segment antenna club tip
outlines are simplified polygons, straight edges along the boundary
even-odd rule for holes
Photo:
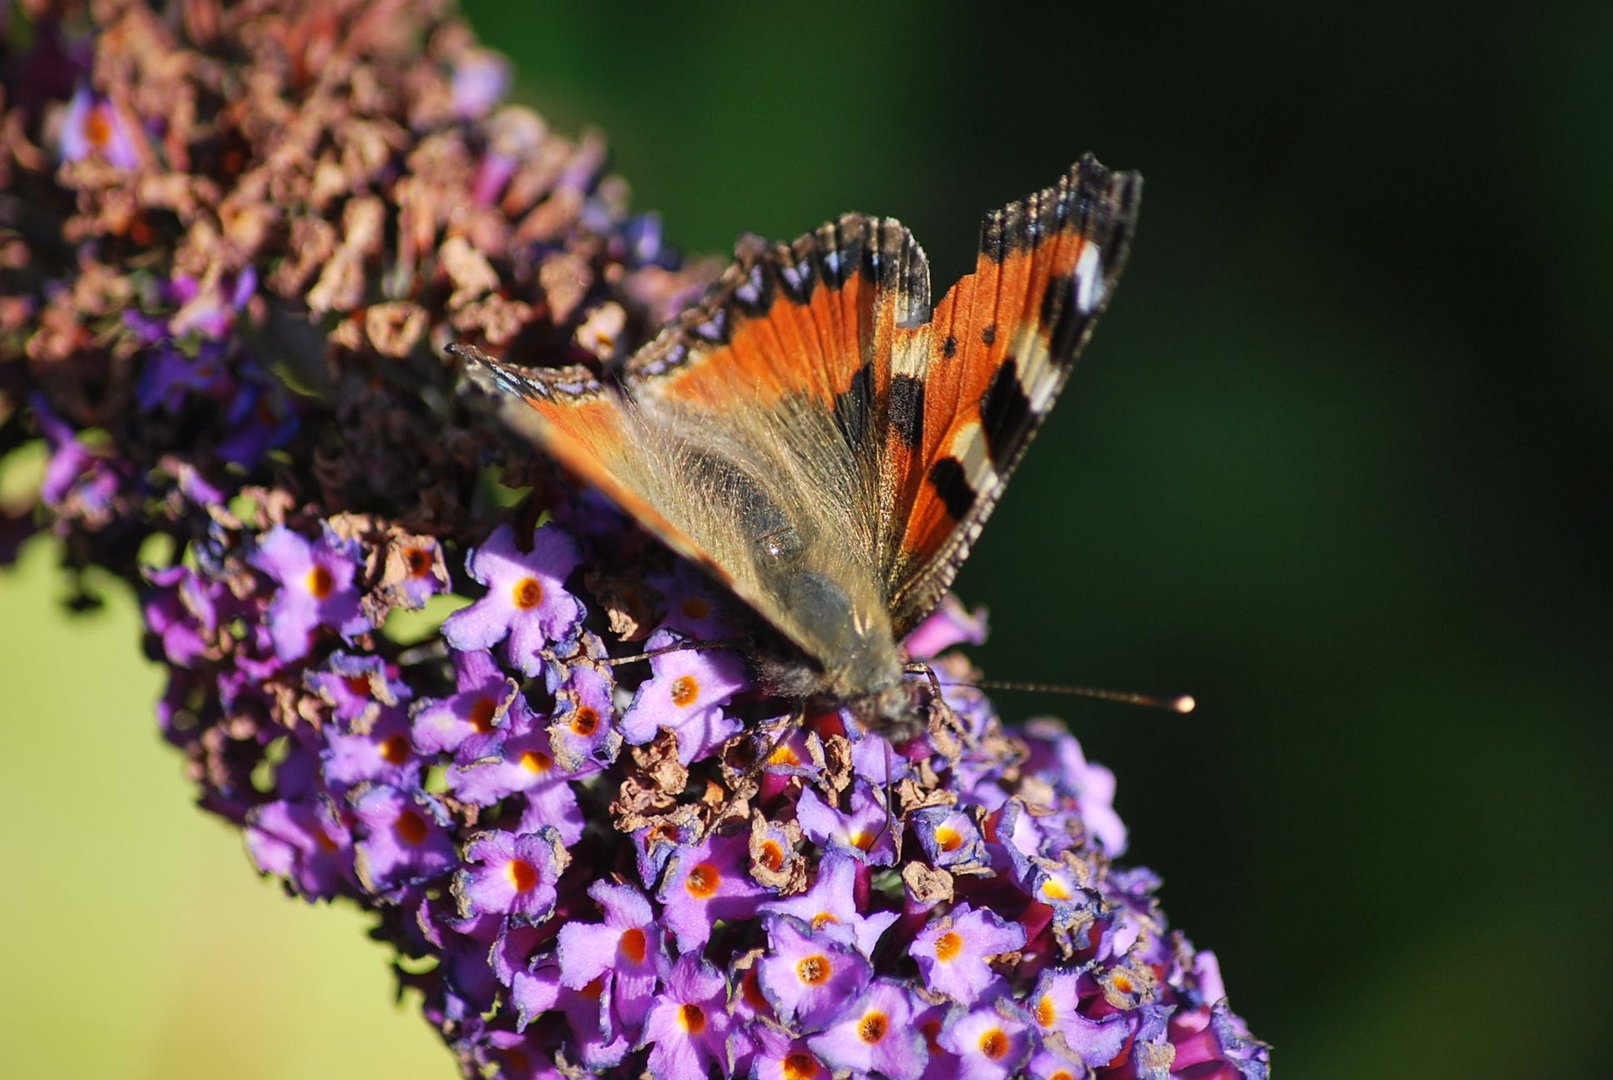
[[[1181,695],[1172,703],[1171,707],[1180,714],[1188,714],[1192,712],[1196,709],[1197,705],[1196,699],[1191,695]]]

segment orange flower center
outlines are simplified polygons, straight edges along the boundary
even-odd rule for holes
[[[720,870],[712,863],[701,863],[691,869],[685,880],[685,888],[690,894],[698,899],[708,899],[716,892],[721,879]]]
[[[388,763],[395,766],[402,765],[408,761],[411,751],[411,745],[407,736],[400,733],[391,736],[382,741],[379,748],[380,756]]]
[[[1046,1029],[1052,1027],[1057,1018],[1057,1011],[1050,995],[1044,995],[1038,1002],[1035,1009],[1035,1017],[1038,1024]]]
[[[344,685],[350,693],[356,696],[369,696],[371,687],[368,676],[355,675],[346,677],[344,681]]]
[[[939,1045],[938,1038],[942,1026],[939,1019],[931,1019],[923,1022],[919,1029],[925,1038],[928,1050],[933,1054],[942,1052],[943,1048]]]
[[[334,591],[334,580],[330,571],[322,565],[316,565],[308,571],[305,580],[305,586],[309,594],[319,601],[325,599]]]
[[[850,837],[851,843],[860,850],[866,852],[871,850],[877,838],[878,833],[865,830],[861,830]]]
[[[679,605],[683,614],[693,619],[703,619],[709,615],[711,609],[708,601],[700,597],[688,597]]]
[[[482,697],[475,700],[470,708],[469,723],[480,734],[486,734],[491,732],[494,726],[493,722],[497,709],[497,704],[492,697]]]
[[[541,583],[535,577],[526,577],[516,583],[512,591],[512,598],[516,607],[522,610],[530,610],[537,607],[542,602],[544,594]]]
[[[1007,1035],[999,1028],[992,1028],[982,1033],[978,1045],[982,1054],[989,1059],[998,1060],[1006,1056],[1010,1048],[1010,1041]]]
[[[818,1061],[811,1055],[803,1051],[796,1051],[787,1055],[781,1064],[781,1074],[784,1080],[811,1080],[821,1075],[822,1070]]]
[[[699,1005],[689,1003],[682,1006],[679,1012],[679,1019],[683,1029],[691,1034],[699,1034],[707,1024],[704,1012]]]
[[[756,969],[752,968],[745,973],[740,984],[742,997],[745,1002],[760,1013],[769,1008],[766,998],[759,986],[759,977]]]
[[[857,1036],[866,1043],[876,1044],[882,1041],[886,1036],[889,1030],[889,1017],[882,1012],[870,1010],[859,1020],[857,1027]]]
[[[521,859],[513,859],[506,865],[505,872],[512,887],[519,893],[527,893],[537,886],[539,877],[537,869],[528,862]]]
[[[417,811],[411,808],[401,812],[394,824],[394,831],[401,840],[412,846],[422,844],[429,836],[429,827],[424,817]]]
[[[943,962],[950,962],[962,951],[963,943],[962,937],[954,931],[947,931],[936,940],[935,947],[936,958]]]
[[[761,846],[759,862],[770,871],[778,872],[784,864],[784,852],[780,844],[773,840],[767,840]]]
[[[1055,878],[1050,878],[1044,882],[1041,890],[1044,897],[1051,900],[1068,900],[1071,894],[1062,882]]]
[[[548,772],[552,766],[553,760],[549,755],[535,750],[528,750],[523,753],[519,760],[520,767],[533,774],[542,774]]]
[[[954,852],[963,846],[964,838],[960,832],[950,826],[943,825],[936,830],[935,837],[938,844],[943,852]]]
[[[427,576],[432,569],[433,561],[429,552],[422,548],[415,546],[411,546],[405,549],[403,556],[408,573],[412,577],[418,578]]]
[[[674,705],[681,708],[689,706],[697,699],[699,692],[699,684],[695,678],[687,674],[676,679],[671,686],[670,695]]]
[[[801,960],[797,965],[798,977],[807,986],[819,986],[828,980],[833,971],[833,967],[828,958],[820,954],[816,954]]]
[[[570,727],[573,733],[584,738],[589,737],[597,731],[599,724],[599,716],[596,710],[588,706],[582,706],[577,709],[571,720]]]
[[[824,926],[829,925],[838,924],[838,919],[831,912],[820,912],[813,916],[811,924],[815,930],[821,930]]]
[[[91,109],[85,119],[85,136],[96,148],[104,150],[112,138],[113,126],[109,106],[102,104],[96,104]]]
[[[645,959],[647,952],[647,939],[643,930],[635,927],[624,931],[619,940],[619,952],[634,964],[641,964]]]

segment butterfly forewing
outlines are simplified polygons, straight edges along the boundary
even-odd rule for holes
[[[1140,195],[1141,178],[1134,173],[1111,173],[1088,155],[1055,185],[989,215],[983,224],[976,270],[949,289],[927,324],[911,332],[914,340],[899,347],[898,390],[909,371],[916,375],[911,392],[917,399],[890,433],[890,459],[900,464],[899,503],[909,511],[885,540],[892,615],[897,632],[902,635],[932,610],[957,572],[1034,433],[1051,408],[1122,269]]]

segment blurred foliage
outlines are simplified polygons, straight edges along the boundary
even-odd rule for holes
[[[1610,328],[1613,150],[1605,54],[1613,8],[1533,6],[1490,15],[1458,5],[1079,5],[994,7],[959,3],[673,9],[605,2],[554,10],[481,1],[467,6],[480,34],[515,60],[519,92],[561,128],[603,127],[640,206],[662,211],[670,239],[691,251],[725,250],[743,229],[787,239],[848,208],[899,215],[927,246],[940,288],[966,270],[982,212],[1050,181],[1084,149],[1148,177],[1142,227],[1118,301],[958,583],[965,600],[994,609],[993,637],[980,662],[990,675],[1196,693],[1202,711],[1187,719],[1085,702],[1000,695],[1004,712],[1064,715],[1095,758],[1115,768],[1136,859],[1164,874],[1166,910],[1199,944],[1219,952],[1235,1006],[1276,1049],[1279,1076],[1604,1076],[1589,1017],[1610,1001],[1606,765],[1610,761],[1607,472],[1613,398]],[[348,912],[306,911],[255,881],[233,835],[185,807],[185,788],[149,717],[156,679],[137,659],[131,605],[89,621],[52,613],[45,554],[37,546],[20,576],[0,577],[8,822],[0,852],[27,884],[8,890],[0,1015],[19,1075],[448,1075],[449,1063],[424,1027],[386,1002],[391,976]]]

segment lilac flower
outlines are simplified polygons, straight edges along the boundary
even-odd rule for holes
[[[333,629],[347,641],[371,627],[361,612],[356,581],[356,545],[340,540],[328,528],[320,540],[313,543],[285,526],[277,526],[262,538],[248,561],[279,584],[267,616],[276,654],[283,660],[297,660],[309,653],[311,633],[321,627]]]
[[[1060,1049],[1067,1058],[1072,1057],[1092,1069],[1108,1065],[1120,1052],[1132,1032],[1124,1012],[1112,1012],[1098,1019],[1081,1011],[1080,988],[1084,978],[1096,993],[1096,985],[1074,970],[1050,969],[1043,972],[1029,999],[1029,1013],[1041,1035],[1042,1042]]]
[[[466,565],[472,578],[489,589],[481,599],[449,617],[442,626],[445,639],[457,650],[485,649],[507,638],[507,656],[527,675],[537,675],[542,669],[542,649],[566,640],[577,631],[583,616],[582,606],[563,584],[581,560],[576,543],[552,524],[535,532],[531,552],[522,552],[515,547],[513,530],[501,526],[489,540],[472,552]]]
[[[684,765],[709,754],[740,729],[741,722],[720,707],[750,683],[743,662],[730,652],[687,649],[664,653],[651,660],[653,676],[643,683],[623,717],[621,731],[628,742],[637,746],[651,740],[659,729],[671,730],[677,737],[679,759]],[[646,642],[647,652],[680,644],[682,639],[668,631],[659,631]]]
[[[802,920],[815,929],[833,925],[844,927],[865,957],[870,957],[881,936],[898,919],[898,913],[893,911],[865,914],[858,910],[856,882],[859,862],[837,849],[825,854],[817,870],[815,882],[807,892],[790,898],[764,902],[757,907],[760,913],[790,915]]]
[[[286,878],[300,895],[310,900],[329,899],[350,890],[354,882],[354,854],[348,829],[326,800],[295,802],[282,800],[258,806],[248,815],[246,835],[248,851],[261,872]]]
[[[611,884],[601,881],[589,888],[589,894],[606,914],[603,924],[568,922],[559,931],[558,948],[561,981],[567,986],[578,989],[610,971],[614,979],[613,1000],[616,1016],[629,1031],[637,1032],[652,1002],[665,956],[660,929],[649,901],[632,886]]]
[[[984,843],[978,829],[969,816],[955,809],[936,807],[917,811],[912,815],[911,824],[920,843],[933,865],[940,867],[984,864],[986,860]]]
[[[373,893],[390,893],[400,887],[429,881],[447,872],[455,864],[456,852],[446,831],[450,818],[438,801],[423,793],[409,793],[380,784],[358,789],[350,798],[358,833],[356,871],[364,888]]]
[[[813,1029],[835,1018],[848,999],[858,996],[871,978],[873,969],[847,933],[830,924],[819,930],[791,916],[776,916],[767,922],[770,950],[759,963],[759,984],[780,1020]]]
[[[553,914],[558,878],[570,859],[556,830],[547,826],[535,832],[518,835],[497,830],[477,834],[466,846],[463,866],[455,876],[454,888],[463,915],[488,913],[505,914],[522,923],[541,923]]]
[[[656,898],[663,906],[663,923],[674,933],[679,950],[684,953],[701,950],[709,939],[715,923],[721,919],[745,917],[754,913],[759,898],[766,895],[766,890],[753,880],[747,870],[748,845],[743,838],[713,835],[693,846],[678,848],[668,860]]]
[[[304,674],[304,683],[332,708],[334,717],[340,721],[369,721],[385,707],[396,707],[411,696],[408,686],[398,679],[396,669],[379,656],[355,654],[339,651],[332,654],[325,670],[310,670]]]
[[[134,169],[139,163],[140,153],[134,136],[123,113],[103,96],[93,92],[82,84],[74,93],[62,124],[58,150],[63,161],[78,161],[94,155],[99,156],[109,164],[122,169]]]
[[[525,699],[519,695],[516,684],[503,673],[490,653],[483,651],[464,651],[455,653],[457,692],[446,699],[426,698],[416,703],[412,715],[413,737],[416,748],[422,754],[455,753],[467,739],[492,736],[499,727],[508,725],[506,715],[512,709],[526,711]]]
[[[917,1080],[924,1072],[927,1054],[922,1034],[912,1021],[917,1010],[911,992],[893,980],[883,978],[873,981],[865,994],[854,1000],[825,1031],[808,1039],[809,1048],[837,1070],[847,1070],[860,1074],[876,1073],[894,1080]]]
[[[1022,948],[1027,941],[1024,926],[1008,923],[988,910],[975,910],[966,902],[958,905],[950,914],[932,922],[918,934],[908,952],[917,960],[927,988],[966,1005],[972,1004],[1000,978],[991,969],[987,961],[992,957]]]
[[[649,1045],[648,1069],[653,1080],[706,1080],[712,1067],[726,1065],[726,1038],[730,1022],[726,1006],[727,980],[714,968],[694,954],[683,955],[665,974],[665,989],[660,999],[647,1013],[641,1045]]]
[[[339,721],[335,730],[328,733],[322,756],[324,778],[333,790],[339,791],[366,781],[374,781],[402,789],[414,788],[419,782],[423,762],[413,753],[407,718],[400,708],[373,711],[358,721]]]
[[[986,613],[983,607],[969,613],[955,596],[949,593],[944,595],[939,606],[909,634],[904,643],[909,655],[917,659],[929,659],[954,646],[965,642],[976,645],[984,644],[986,634]]]
[[[798,819],[807,837],[816,843],[834,847],[872,865],[891,865],[896,859],[891,815],[871,784],[859,778],[853,786],[849,812],[842,812],[828,805],[812,789],[803,789],[797,807]]]
[[[526,807],[518,826],[522,832],[535,832],[545,825],[555,827],[563,844],[574,844],[582,837],[583,825],[577,795],[569,782],[588,772],[597,771],[597,765],[569,775],[558,767],[550,748],[550,736],[544,729],[509,735],[488,755],[466,764],[453,766],[448,775],[448,785],[458,798],[471,805],[487,806],[518,793],[525,795]]]
[[[1004,1080],[1016,1074],[1029,1055],[1032,1047],[1029,1025],[1005,999],[999,998],[990,1002],[983,1002],[968,1011],[957,1010],[945,1025],[938,1039],[941,1046],[959,1058],[961,1064],[957,1074],[961,1080]]]

